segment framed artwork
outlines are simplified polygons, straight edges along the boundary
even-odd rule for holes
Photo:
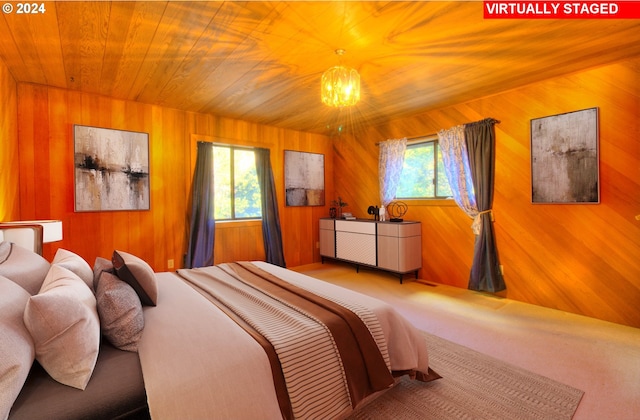
[[[531,120],[531,157],[532,203],[599,203],[599,174],[598,107],[546,117]]]
[[[295,151],[285,150],[284,160],[285,174],[285,184],[286,206],[323,206],[325,202],[324,177],[324,155],[320,154]]]
[[[149,210],[150,206],[149,153],[149,137],[147,133],[118,130],[78,125],[74,125],[74,168],[75,190],[75,212],[106,211]]]

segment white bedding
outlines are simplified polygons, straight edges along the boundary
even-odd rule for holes
[[[158,303],[156,307],[145,307],[145,329],[138,347],[152,419],[279,419],[281,416],[268,359],[262,347],[237,324],[174,273],[158,273]],[[415,369],[427,374],[428,359],[425,341],[420,332],[388,305],[379,300],[288,270],[262,262],[253,262],[259,267],[298,286],[323,295],[337,296],[346,302],[358,302],[367,306],[377,315],[386,339],[391,370],[398,371]]]

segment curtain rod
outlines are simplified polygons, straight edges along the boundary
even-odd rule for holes
[[[213,146],[226,147],[240,149],[256,149],[263,148],[265,147],[255,146],[251,146],[234,144],[224,143],[216,141],[198,140],[197,143],[201,143],[208,144]],[[231,140],[233,139],[219,138],[217,139],[222,140]]]
[[[436,133],[431,133],[433,134],[421,135],[423,136],[406,137],[408,143],[414,140],[424,139],[437,138],[438,134]],[[496,124],[500,124],[501,121],[497,120],[493,118],[488,118],[479,121],[477,122],[481,122],[487,120],[491,120]],[[375,145],[378,146],[382,142],[376,142]],[[474,123],[469,123],[472,124]]]
[[[408,143],[416,140],[426,139],[435,138],[437,137],[437,133],[430,133],[432,134],[420,135],[421,136],[406,137]],[[382,142],[376,142],[375,145],[377,146]]]

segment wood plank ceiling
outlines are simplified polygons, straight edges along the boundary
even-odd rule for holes
[[[196,112],[216,114],[263,124],[332,135],[342,130],[358,131],[366,126],[482,97],[560,75],[603,65],[640,54],[640,20],[484,20],[482,2],[336,2],[259,2],[149,1],[45,2],[46,12],[37,14],[3,13],[0,18],[0,56],[17,82],[42,84]],[[333,110],[320,103],[319,86],[322,72],[340,61],[333,51],[339,48],[347,50],[341,62],[360,71],[362,83],[362,101],[353,108]]]

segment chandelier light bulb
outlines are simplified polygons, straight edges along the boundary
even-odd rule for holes
[[[323,103],[329,106],[341,108],[355,105],[360,99],[360,77],[358,73],[355,69],[344,66],[340,64],[329,69],[323,73],[321,83],[321,99]],[[338,49],[335,53],[340,56],[344,54],[344,50]]]

